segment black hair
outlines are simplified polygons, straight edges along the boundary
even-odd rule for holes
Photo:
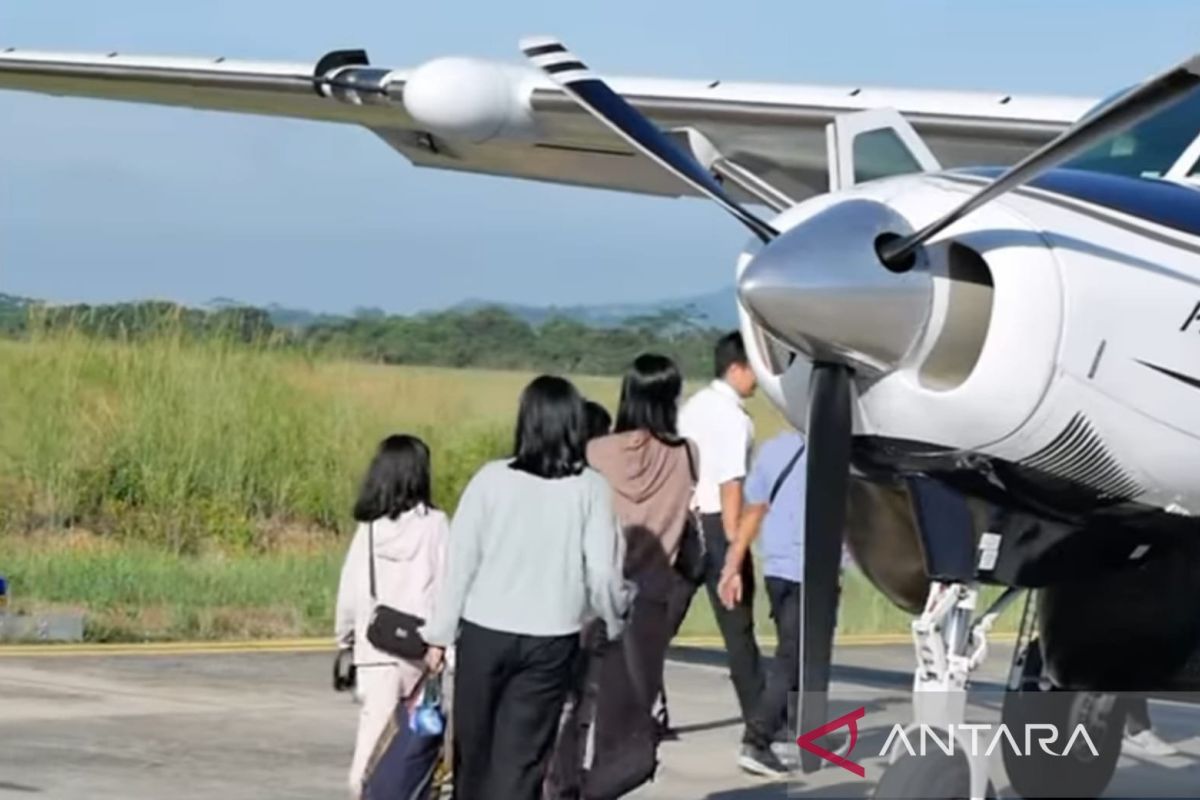
[[[669,357],[657,354],[643,354],[635,358],[626,371],[623,380],[615,430],[617,433],[642,429],[647,430],[662,441],[673,441],[677,439],[677,422],[678,402],[683,386],[682,375],[676,363]]]
[[[394,520],[404,513],[421,505],[433,507],[431,500],[430,453],[428,446],[419,438],[409,435],[391,435],[381,442],[364,478],[353,511],[354,518],[364,523],[387,517]]]
[[[585,402],[586,432],[586,439],[589,440],[608,435],[612,427],[612,417],[604,406],[597,402],[589,400]]]
[[[533,380],[522,392],[518,415],[512,467],[548,479],[555,479],[579,474],[585,466],[586,423],[583,399],[572,383],[560,377],[544,375]]]
[[[717,342],[714,349],[714,376],[719,379],[724,377],[731,366],[735,364],[745,366],[749,363],[741,331],[733,331],[721,337]]]

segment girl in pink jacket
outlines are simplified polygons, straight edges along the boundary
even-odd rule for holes
[[[365,633],[374,607],[380,603],[429,620],[442,577],[449,532],[446,514],[432,506],[430,495],[430,459],[427,445],[414,436],[396,435],[383,440],[370,466],[354,509],[357,526],[341,573],[336,614],[336,635],[340,647],[353,649],[358,700],[362,703],[356,745],[349,776],[352,796],[359,796],[366,767],[375,745],[400,699],[411,695],[424,674],[423,662],[402,660],[373,648]],[[373,558],[376,590],[372,594],[370,574]]]

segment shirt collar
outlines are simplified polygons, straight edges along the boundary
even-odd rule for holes
[[[735,401],[739,407],[744,407],[744,400],[731,385],[721,378],[712,380],[710,386],[715,392]]]

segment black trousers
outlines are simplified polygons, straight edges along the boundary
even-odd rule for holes
[[[704,580],[712,609],[726,648],[731,675],[743,719],[749,726],[765,688],[760,652],[754,634],[754,619],[753,610],[755,583],[752,557],[748,552],[742,566],[743,594],[741,603],[732,609],[726,609],[719,597],[719,582],[729,545],[725,535],[720,514],[704,514],[701,518],[706,547],[706,560]],[[670,603],[673,631],[677,632],[686,614],[696,587],[680,580],[681,590],[672,597]],[[747,728],[746,742],[753,740]]]
[[[790,720],[795,718],[796,699],[799,686],[801,587],[799,582],[768,576],[765,582],[777,635],[777,645],[775,655],[768,672],[766,687],[759,704],[749,724],[749,734],[759,746],[769,746],[779,732],[786,728]]]
[[[1147,698],[1143,695],[1136,696],[1129,701],[1126,720],[1126,732],[1130,735],[1136,735],[1152,727],[1150,718]]]
[[[454,800],[537,800],[541,795],[542,784],[579,648],[579,636],[538,637],[501,632],[464,622],[458,643],[453,709],[454,735]]]

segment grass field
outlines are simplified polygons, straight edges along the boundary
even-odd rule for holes
[[[76,532],[52,537],[0,537],[0,565],[12,582],[14,610],[86,610],[86,637],[93,641],[141,641],[260,638],[327,635],[330,630],[333,606],[344,545],[339,541],[298,543],[262,553],[228,553],[211,549],[203,554],[177,556],[158,546],[106,539]],[[846,578],[841,630],[848,633],[906,632],[909,618],[892,608],[853,571]],[[699,593],[683,630],[684,635],[714,635],[716,630],[707,600]],[[770,632],[765,599],[760,593],[758,631]]]
[[[435,496],[440,505],[452,510],[461,488],[481,463],[507,452],[518,393],[530,374],[374,366],[213,341],[197,343],[170,337],[134,344],[103,342],[68,333],[26,342],[0,342],[0,573],[8,577],[17,609],[85,608],[88,638],[101,641],[315,635],[327,634],[355,486],[377,441],[391,432],[413,432],[427,439],[434,453]],[[841,620],[845,631],[905,630],[907,621],[855,576],[848,577]],[[585,394],[613,408],[618,390],[616,379],[580,377],[576,382]],[[761,439],[782,424],[763,399],[750,403]],[[697,599],[685,632],[715,633],[706,601]]]
[[[13,582],[14,607],[19,610],[86,609],[86,638],[106,642],[260,638],[329,635],[343,549],[341,542],[301,544],[294,542],[275,552],[233,554],[211,550],[203,554],[176,556],[158,546],[108,540],[79,533],[51,537],[0,537],[0,565]],[[909,618],[894,609],[856,573],[847,573],[840,629],[848,633],[906,632]],[[699,592],[682,631],[683,635],[716,635],[708,600]],[[771,632],[765,597],[760,593],[757,607],[759,632]]]
[[[508,451],[518,395],[531,374],[375,366],[212,342],[197,345],[169,338],[129,346],[66,335],[27,343],[0,342],[0,533],[60,530],[69,526],[161,544],[178,553],[195,552],[210,544],[256,547],[269,545],[272,532],[296,524],[307,529],[344,530],[356,483],[376,443],[388,433],[404,431],[421,435],[433,449],[436,501],[450,510],[467,479],[481,463]],[[576,380],[583,393],[612,407],[617,395],[616,379],[581,377]],[[756,399],[751,408],[765,436],[781,424],[764,400]]]

